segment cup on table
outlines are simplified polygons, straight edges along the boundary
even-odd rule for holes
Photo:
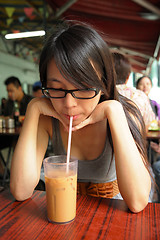
[[[66,161],[67,157],[66,155],[59,155],[55,156],[51,156],[47,158],[45,158],[43,162],[44,166],[45,181],[46,191],[47,209],[48,219],[50,222],[62,224],[68,223],[74,220],[76,215],[76,208],[77,186],[77,169],[78,161],[75,159],[70,159],[70,161],[67,165]]]

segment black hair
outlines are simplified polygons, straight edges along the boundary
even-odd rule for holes
[[[74,85],[80,88],[83,88],[87,86],[93,86],[104,92],[106,96],[106,99],[111,99],[116,97],[117,92],[115,88],[115,77],[112,65],[111,55],[108,47],[106,43],[94,29],[83,24],[76,24],[72,25],[63,25],[61,29],[54,32],[49,38],[43,50],[41,55],[39,68],[40,70],[40,79],[42,82],[42,86],[47,84],[46,80],[46,76],[47,66],[50,60],[54,58],[54,60],[59,70],[64,77]],[[99,77],[97,73],[98,71],[101,77],[101,81],[99,81]]]
[[[128,58],[124,55],[120,53],[116,52],[112,52],[112,55],[114,63],[116,73],[117,77],[116,80],[116,84],[125,84],[125,83],[131,72],[131,65]]]
[[[8,78],[7,78],[4,83],[7,87],[9,84],[12,84],[17,88],[21,86],[21,82],[20,81],[17,77],[12,76]]]
[[[41,87],[39,86],[33,86],[32,88],[33,92],[38,92],[36,91],[41,90]]]

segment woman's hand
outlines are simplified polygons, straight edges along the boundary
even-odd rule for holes
[[[35,98],[33,99],[32,99],[28,105],[28,108],[32,108],[32,107],[36,109],[38,109],[40,115],[41,114],[47,116],[53,117],[57,119],[62,123],[66,130],[68,127],[62,120],[60,116],[56,111],[53,106],[50,100],[51,99],[45,98]]]
[[[35,98],[31,100],[28,105],[28,108],[33,108],[38,109],[39,113],[40,114],[48,116],[52,116],[54,117],[56,116],[56,112],[53,107],[50,100],[47,98]]]
[[[115,109],[116,112],[117,107],[122,107],[122,106],[118,101],[114,100],[107,100],[97,105],[96,107],[89,117],[82,122],[76,126],[74,126],[72,130],[75,131],[80,129],[90,124],[93,124],[97,122],[102,121],[107,118],[108,118],[107,115],[108,111],[106,111],[110,108]]]

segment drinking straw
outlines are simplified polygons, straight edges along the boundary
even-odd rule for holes
[[[67,171],[68,173],[68,169],[70,156],[71,142],[72,128],[73,116],[71,116],[70,119],[69,130],[68,141],[67,156]]]

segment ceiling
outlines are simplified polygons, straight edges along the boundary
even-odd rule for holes
[[[149,73],[152,63],[154,59],[159,59],[160,55],[160,0],[90,0],[25,0],[0,0],[0,33],[3,39],[5,34],[18,31],[22,32],[23,31],[44,30],[48,31],[56,25],[63,18],[81,20],[90,23],[105,34],[105,39],[108,43],[111,49],[115,49],[127,55],[131,62],[133,71],[138,72],[144,72]],[[19,54],[19,50],[23,51],[23,47],[27,47],[32,54],[38,57],[45,39],[45,37],[34,37],[36,38],[31,38],[15,40],[5,40],[5,45],[7,50],[7,44],[12,41],[14,48],[12,54]],[[20,50],[19,47],[17,53],[16,48],[17,44],[22,46]]]

